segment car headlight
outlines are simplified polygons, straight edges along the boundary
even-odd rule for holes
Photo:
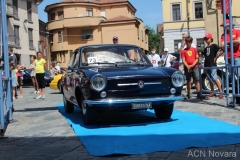
[[[184,74],[182,72],[178,71],[177,71],[173,73],[171,77],[172,80],[172,84],[175,86],[173,87],[182,87],[184,85],[185,81],[185,79],[186,79]]]
[[[104,76],[100,74],[96,74],[98,75],[94,75],[91,79],[90,84],[91,82],[91,88],[97,91],[101,91],[106,87],[107,83],[107,82]]]

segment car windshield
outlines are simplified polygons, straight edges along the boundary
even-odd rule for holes
[[[142,51],[138,48],[133,46],[116,46],[103,46],[105,47],[85,48],[83,50],[81,56],[82,64],[85,65],[90,65],[109,64],[149,64],[149,61],[148,61],[146,56],[144,56]]]

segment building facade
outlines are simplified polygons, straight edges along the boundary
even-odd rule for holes
[[[204,47],[204,42],[203,38],[205,34],[205,24],[204,26],[205,12],[204,5],[205,1],[203,0],[162,0],[163,15],[164,33],[164,43],[165,47],[169,49],[169,52],[177,52],[178,50],[178,43],[181,42],[182,36],[183,33],[187,33],[191,36],[193,37],[193,43],[198,46]]]
[[[27,67],[28,68],[30,64],[30,57],[31,55],[35,55],[38,50],[39,33],[38,29],[39,25],[38,18],[38,7],[37,7],[41,2],[43,0],[6,0],[6,11],[8,30],[8,44],[9,48],[13,48],[13,52],[17,55],[18,63]]]
[[[40,20],[39,21],[39,36],[38,47],[38,51],[42,52],[43,57],[46,61],[46,68],[49,69],[49,61],[50,57],[48,51],[48,43],[47,38],[48,40],[47,28],[47,24],[44,22]]]
[[[162,0],[162,4],[163,8],[164,38],[165,47],[169,48],[170,52],[177,52],[177,45],[181,40],[182,33],[189,33],[193,38],[195,43],[198,47],[199,50],[202,50],[205,46],[205,42],[204,44],[203,38],[206,33],[211,33],[213,36],[214,43],[219,44],[221,40],[221,36],[223,33],[223,27],[220,26],[223,21],[222,6],[222,0]],[[239,8],[240,2],[239,0],[232,0],[232,14],[233,18],[234,28],[240,29],[240,12]],[[225,16],[228,17],[228,15]]]
[[[81,46],[85,45],[94,44],[111,44],[113,36],[118,36],[120,44],[133,44],[138,46],[144,50],[148,50],[148,37],[147,32],[149,31],[145,27],[142,20],[136,17],[135,16],[136,9],[132,5],[128,0],[77,0],[73,1],[69,0],[64,0],[64,1],[46,6],[45,10],[48,15],[48,19],[47,26],[49,33],[49,39],[51,55],[51,62],[60,62],[60,67],[66,68],[69,60],[74,50]]]

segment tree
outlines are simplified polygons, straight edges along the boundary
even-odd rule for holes
[[[156,53],[159,53],[160,43],[160,38],[159,36],[154,29],[149,26],[146,26],[149,31],[148,34],[148,38],[149,50],[150,52],[152,47],[156,47]]]

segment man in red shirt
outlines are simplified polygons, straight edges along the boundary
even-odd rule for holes
[[[200,95],[200,88],[199,77],[198,62],[199,56],[197,51],[196,48],[191,47],[193,39],[192,37],[188,36],[185,41],[186,41],[186,43],[187,47],[181,51],[181,55],[184,66],[184,73],[186,77],[187,83],[187,98],[190,99],[191,97],[190,93],[191,87],[191,77],[193,77],[195,84],[195,85],[197,92],[197,98],[201,98]]]
[[[228,63],[231,63],[230,45],[230,32],[231,30],[232,32],[233,47],[233,51],[234,63],[236,65],[240,65],[240,34],[239,30],[237,30],[233,28],[230,30],[230,27],[227,27],[227,33],[226,35],[228,47]],[[221,37],[221,46],[224,50],[224,41],[225,37],[224,39],[224,33]],[[240,76],[240,69],[238,69],[238,76]],[[229,25],[229,21],[227,18],[226,23],[228,25]],[[225,25],[222,22],[221,26]],[[220,54],[218,57],[221,56]]]

